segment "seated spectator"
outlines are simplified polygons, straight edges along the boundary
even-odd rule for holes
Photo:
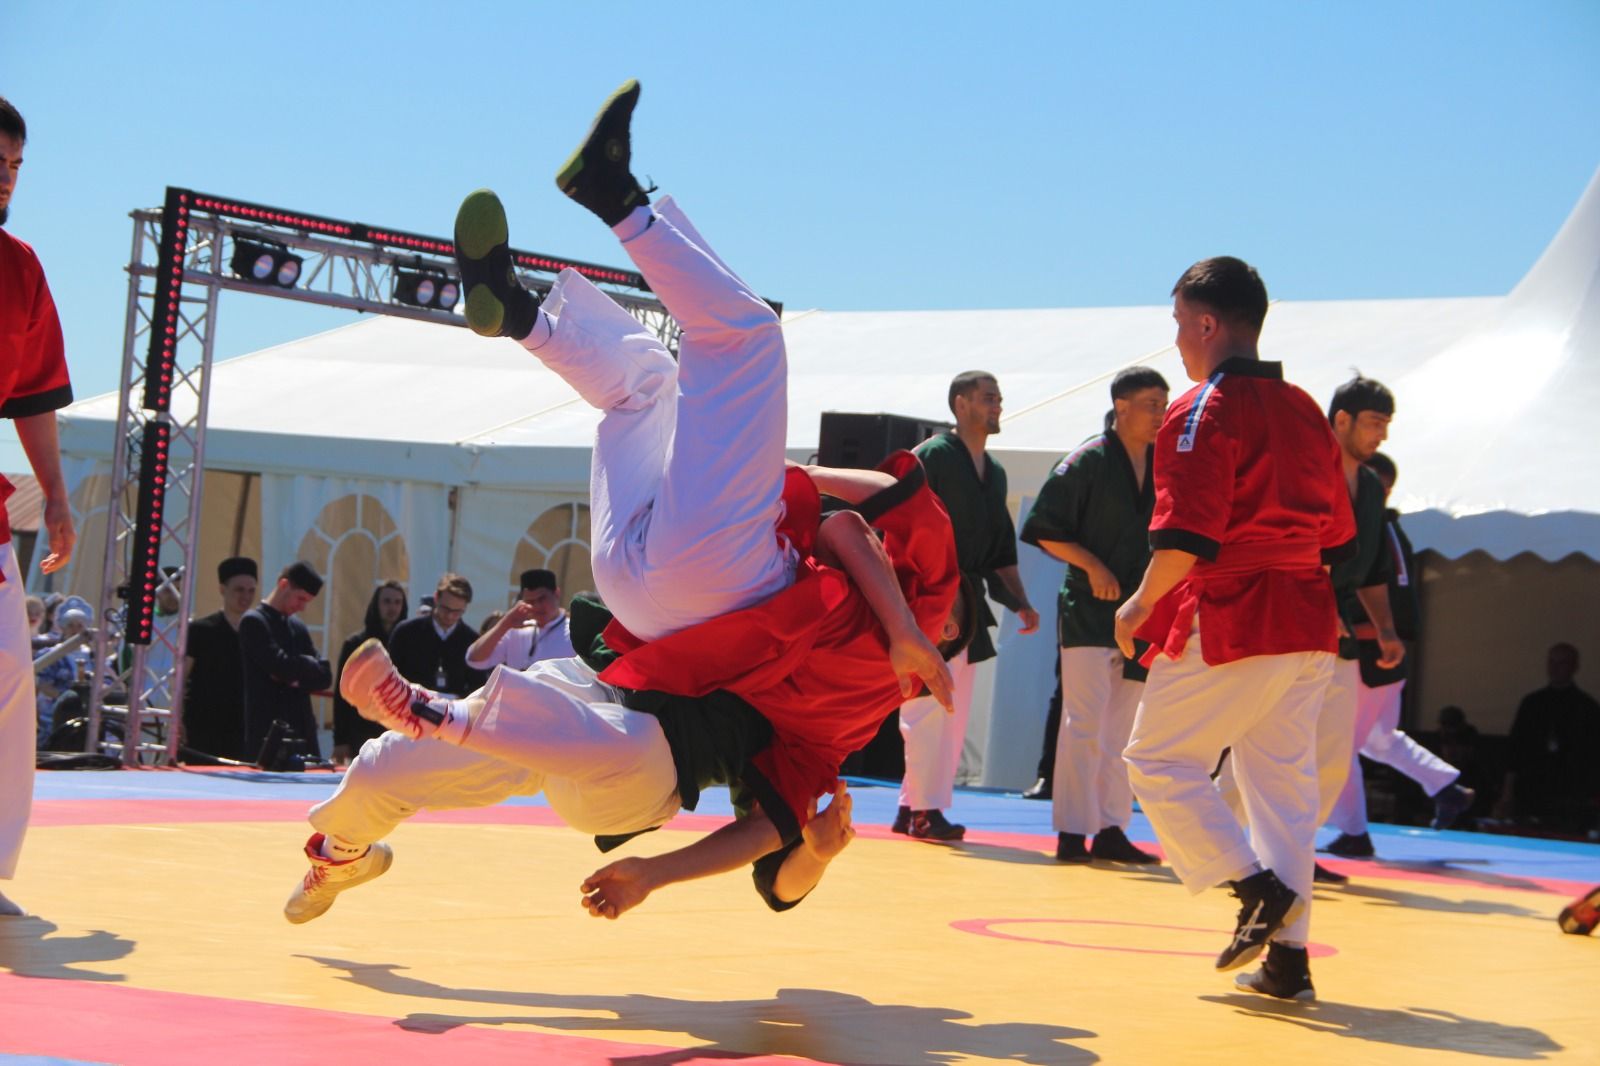
[[[32,644],[35,651],[48,649],[58,643],[60,634],[56,627],[55,616],[65,597],[60,593],[50,593],[43,598],[44,614],[32,635]]]
[[[33,665],[37,705],[36,745],[43,745],[54,728],[54,709],[59,698],[69,691],[73,684],[89,675],[92,651],[89,645],[94,632],[90,627],[93,616],[92,610],[85,601],[74,597],[58,615],[61,631],[56,644],[36,654]]]
[[[332,761],[340,764],[347,763],[367,740],[381,735],[384,730],[381,725],[363,718],[339,691],[338,680],[348,659],[359,645],[369,638],[375,638],[386,643],[395,626],[407,618],[408,608],[405,587],[395,580],[386,580],[374,589],[365,613],[363,628],[344,640],[337,660],[334,687],[334,715]]]
[[[1593,825],[1597,774],[1593,771],[1600,748],[1600,703],[1574,684],[1580,658],[1576,646],[1563,642],[1550,647],[1547,657],[1548,685],[1526,696],[1519,706],[1509,739],[1509,763],[1497,815],[1513,814],[1516,818],[1565,832],[1583,831]]]
[[[45,614],[44,601],[39,597],[30,595],[25,598],[25,607],[28,630],[31,638],[37,635]]]
[[[465,656],[479,634],[461,619],[472,598],[472,586],[466,579],[454,573],[442,575],[432,597],[433,605],[430,614],[399,623],[388,636],[387,647],[396,669],[406,679],[441,693],[463,696],[475,690],[486,680],[486,673],[468,667]]]
[[[468,650],[465,663],[473,669],[488,671],[499,665],[518,671],[524,670],[539,660],[569,658],[575,655],[568,632],[568,616],[563,609],[556,574],[546,569],[530,569],[521,574],[519,600],[481,634]]]

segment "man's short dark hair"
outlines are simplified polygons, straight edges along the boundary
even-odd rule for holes
[[[984,381],[997,383],[997,378],[990,372],[979,370],[970,370],[957,375],[950,384],[947,401],[950,410],[954,413],[955,409],[954,405],[956,397],[969,395],[973,391]]]
[[[452,572],[447,572],[440,577],[435,592],[435,597],[445,593],[450,593],[470,603],[473,597],[472,587],[469,581],[460,575]]]
[[[1127,397],[1144,390],[1154,388],[1170,391],[1170,387],[1164,377],[1158,371],[1149,367],[1135,366],[1125,368],[1117,372],[1110,383],[1110,394],[1113,401]]]
[[[1373,454],[1370,458],[1366,460],[1365,465],[1371,469],[1382,478],[1392,483],[1397,480],[1397,466],[1391,457],[1380,451]]]
[[[302,560],[291,564],[283,569],[279,576],[292,586],[313,596],[319,594],[323,585],[323,579],[309,562]]]
[[[520,576],[520,589],[527,590],[547,589],[555,592],[558,587],[557,574],[547,569],[529,569],[522,572]]]
[[[0,134],[6,134],[21,144],[26,142],[26,122],[15,107],[5,97],[0,97]]]
[[[1393,416],[1395,408],[1395,399],[1389,389],[1380,382],[1363,377],[1357,370],[1355,377],[1339,386],[1334,393],[1328,409],[1328,416],[1330,423],[1334,421],[1334,416],[1341,411],[1348,413],[1353,420],[1365,411],[1372,411],[1385,416]]]
[[[235,556],[223,560],[218,566],[218,578],[219,584],[225,584],[236,576],[248,576],[254,579],[258,577],[258,567],[256,561],[250,557]]]
[[[1199,261],[1186,270],[1173,287],[1171,295],[1180,296],[1187,302],[1203,305],[1219,318],[1248,328],[1258,333],[1262,327],[1268,306],[1268,297],[1264,283],[1255,268],[1235,257],[1223,256]]]

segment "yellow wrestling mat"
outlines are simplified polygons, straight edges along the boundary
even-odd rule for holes
[[[1512,878],[1458,880],[1360,867],[1350,888],[1317,893],[1313,920],[1315,1004],[1293,1004],[1238,992],[1210,963],[1232,926],[1235,902],[1221,890],[1193,899],[1166,872],[1059,866],[1045,851],[1050,838],[993,835],[1004,844],[928,845],[868,825],[812,897],[788,914],[769,913],[743,874],[672,887],[615,923],[589,917],[579,906],[578,883],[602,862],[589,839],[553,825],[473,822],[491,812],[407,824],[394,834],[395,864],[383,878],[345,893],[327,915],[300,927],[286,923],[279,908],[304,871],[302,805],[283,803],[270,821],[34,825],[16,892],[40,917],[0,920],[0,1062],[14,1054],[93,1062],[484,1062],[668,1064],[735,1060],[881,1064],[1020,1063],[1234,1063],[1257,1054],[1276,1062],[1446,1063],[1497,1060],[1600,1062],[1591,988],[1600,968],[1600,940],[1561,935],[1551,919],[1565,899]],[[688,832],[669,829],[637,840],[625,851],[641,855],[686,843]]]

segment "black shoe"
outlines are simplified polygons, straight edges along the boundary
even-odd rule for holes
[[[966,830],[964,825],[950,823],[945,817],[942,811],[935,809],[913,811],[908,834],[913,838],[943,841],[963,840]]]
[[[1435,813],[1430,825],[1435,830],[1449,829],[1462,814],[1472,806],[1476,796],[1474,790],[1452,783],[1441,790],[1434,796]]]
[[[1121,827],[1111,826],[1102,829],[1094,835],[1090,856],[1096,860],[1118,863],[1146,865],[1159,864],[1159,858],[1136,847],[1126,836]]]
[[[1338,885],[1345,885],[1350,881],[1348,876],[1325,867],[1319,863],[1315,863],[1313,873],[1313,882],[1317,884]]]
[[[1088,864],[1091,860],[1091,856],[1085,845],[1085,836],[1081,834],[1058,832],[1058,840],[1055,857],[1058,862],[1073,864]]]
[[[1309,1002],[1315,1000],[1316,996],[1309,971],[1308,954],[1305,948],[1291,948],[1275,943],[1270,943],[1262,968],[1252,973],[1239,975],[1234,982],[1237,988],[1283,999]]]
[[[1345,858],[1371,858],[1376,854],[1368,833],[1353,834],[1341,834],[1321,850],[1333,855]]]
[[[521,340],[528,336],[535,323],[539,300],[522,286],[515,275],[508,244],[508,227],[503,206],[495,193],[485,188],[470,193],[459,208],[455,224],[455,251],[465,297],[465,318],[474,332],[487,337],[503,336]]]
[[[1559,913],[1558,923],[1563,932],[1574,935],[1589,935],[1600,923],[1600,886],[1576,899]]]
[[[911,809],[905,805],[900,805],[890,828],[893,833],[905,834],[909,833],[912,815]]]
[[[1050,779],[1045,777],[1039,777],[1034,784],[1021,793],[1022,798],[1032,800],[1052,800],[1052,783]]]
[[[1233,894],[1242,901],[1232,942],[1218,955],[1216,969],[1226,971],[1245,965],[1256,957],[1276,933],[1297,918],[1305,903],[1294,891],[1283,884],[1272,870],[1263,870],[1232,884]]]
[[[647,194],[631,173],[630,117],[641,93],[637,80],[630,79],[608,98],[597,115],[586,138],[558,172],[556,183],[565,194],[595,214],[608,226],[615,226],[626,218],[636,207],[649,202]]]

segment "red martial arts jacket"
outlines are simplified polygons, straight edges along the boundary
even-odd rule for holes
[[[55,305],[38,258],[30,246],[0,229],[0,417],[14,419],[56,410],[70,403],[72,396],[64,354],[63,337]],[[0,545],[10,541],[10,528],[5,503],[15,487],[0,475]]]
[[[1185,648],[1197,608],[1204,662],[1216,665],[1258,655],[1337,650],[1336,604],[1331,583],[1323,567],[1352,550],[1356,533],[1338,445],[1320,407],[1301,389],[1283,381],[1281,363],[1233,358],[1176,401],[1169,410],[1158,435],[1153,466],[1156,501],[1149,534],[1152,550],[1178,549],[1200,557],[1191,572],[1160,601],[1137,635],[1152,644],[1146,663],[1162,652],[1177,659]]]
[[[693,698],[722,688],[751,703],[773,726],[772,743],[752,760],[767,784],[803,827],[810,802],[832,791],[842,759],[869,743],[883,721],[904,699],[887,659],[887,638],[867,602],[842,573],[817,562],[813,556],[821,503],[815,484],[799,469],[789,468],[784,489],[784,517],[778,529],[803,557],[793,585],[762,602],[645,644],[614,621],[604,632],[605,643],[622,656],[598,676],[623,688],[660,691]],[[950,520],[940,500],[927,487],[920,463],[910,452],[895,452],[879,467],[899,480],[860,508],[880,534],[907,603],[923,633],[936,643],[957,594],[959,575]]]

